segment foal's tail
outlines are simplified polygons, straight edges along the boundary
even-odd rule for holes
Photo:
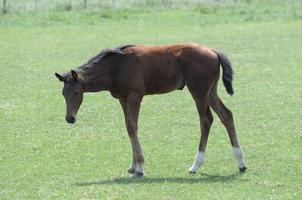
[[[226,56],[226,55],[221,52],[218,51],[214,49],[212,49],[217,55],[220,63],[222,67],[223,71],[223,75],[222,76],[223,82],[228,94],[231,95],[235,94],[234,93],[234,91],[232,85],[233,76],[233,72],[231,64],[229,60]]]

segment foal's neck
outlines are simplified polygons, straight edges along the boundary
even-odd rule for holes
[[[97,92],[105,90],[110,90],[112,84],[110,74],[105,72],[104,70],[90,69],[82,70],[82,68],[79,72],[80,75],[82,79],[83,87],[84,92]]]

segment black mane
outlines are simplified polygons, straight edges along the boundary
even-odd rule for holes
[[[107,57],[118,54],[124,54],[124,51],[123,50],[129,47],[132,47],[136,45],[122,45],[124,46],[120,46],[113,49],[105,49],[100,52],[100,53],[93,57],[89,60],[88,61],[85,65],[89,65],[88,66],[97,64],[103,59],[106,57]]]

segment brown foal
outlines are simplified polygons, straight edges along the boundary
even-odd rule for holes
[[[182,90],[186,85],[189,90],[195,102],[199,114],[201,134],[198,151],[194,162],[192,166],[189,170],[190,173],[195,173],[202,164],[207,142],[209,132],[213,119],[210,107],[217,114],[227,130],[234,152],[234,154],[238,162],[240,171],[245,171],[246,167],[242,151],[235,130],[232,113],[222,102],[217,93],[217,85],[220,75],[220,64],[222,67],[222,77],[225,88],[230,95],[233,95],[232,81],[233,71],[230,63],[227,57],[222,53],[216,50],[194,43],[156,46],[129,45],[116,48],[103,50],[101,53],[92,58],[85,64],[75,69],[61,75],[56,73],[57,78],[64,83],[63,94],[65,98],[67,110],[66,117],[67,122],[72,123],[76,122],[76,116],[83,99],[83,93],[88,92],[95,92],[106,90],[110,92],[113,97],[118,99],[124,112],[125,122],[132,146],[133,154],[132,162],[128,172],[139,176],[143,175],[144,158],[137,134],[138,130],[138,120],[140,105],[144,95],[168,93],[174,90]]]

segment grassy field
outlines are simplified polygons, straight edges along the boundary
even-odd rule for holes
[[[206,5],[194,8],[160,9],[149,8],[108,10],[84,12],[58,12],[52,11],[33,13],[0,15],[0,199],[176,199],[301,199],[302,161],[302,6],[294,1],[278,1],[271,6],[266,0],[262,5],[258,4]],[[219,93],[227,106],[233,111],[237,130],[246,158],[248,169],[246,173],[239,174],[226,131],[216,115],[211,131],[206,154],[206,162],[198,173],[193,176],[188,175],[187,170],[193,162],[199,140],[199,120],[193,101],[187,89],[163,95],[148,96],[143,99],[139,125],[139,135],[145,156],[145,178],[132,178],[125,172],[132,158],[130,142],[124,126],[123,115],[119,103],[106,92],[86,95],[74,126],[65,123],[65,104],[61,92],[62,84],[54,77],[54,72],[63,72],[80,65],[104,48],[117,46],[123,44],[160,44],[186,42],[196,42],[220,49],[227,54],[232,61],[235,73],[234,87],[236,95],[229,97],[220,83]]]

